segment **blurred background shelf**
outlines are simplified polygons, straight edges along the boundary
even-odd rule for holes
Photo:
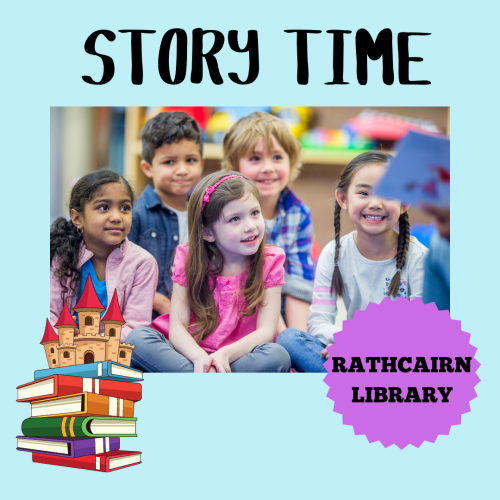
[[[303,151],[302,158],[303,164],[337,165],[346,165],[352,159],[364,151],[360,150],[332,151],[322,150],[304,149]],[[222,160],[223,151],[222,150],[222,145],[208,142],[203,143],[203,155],[206,160],[211,160],[218,161]],[[141,140],[137,140],[131,149],[130,153],[134,155],[141,156],[142,148]]]

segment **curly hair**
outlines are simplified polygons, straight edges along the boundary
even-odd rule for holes
[[[203,152],[202,134],[199,126],[196,120],[183,112],[163,112],[158,114],[146,122],[142,131],[142,158],[151,165],[155,154],[156,149],[165,144],[177,143],[184,139],[194,142],[199,145],[201,157]]]
[[[52,267],[56,261],[57,266],[53,271],[62,288],[61,298],[68,297],[76,295],[80,284],[81,272],[78,268],[80,250],[82,243],[82,238],[74,224],[63,217],[59,217],[53,222],[50,232],[50,263]],[[73,209],[79,213],[83,213],[85,205],[93,199],[102,186],[111,183],[120,183],[124,185],[128,192],[132,202],[134,201],[134,192],[126,179],[112,170],[102,169],[90,173],[81,178],[74,186],[71,192],[69,203],[69,212]]]

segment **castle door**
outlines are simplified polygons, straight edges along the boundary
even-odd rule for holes
[[[88,352],[86,352],[84,356],[84,364],[94,363],[94,353],[90,351]]]

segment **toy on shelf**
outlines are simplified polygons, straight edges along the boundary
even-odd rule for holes
[[[299,138],[308,130],[308,126],[312,113],[311,109],[308,107],[301,106],[297,107],[272,107],[272,113],[286,123],[290,128],[294,137]]]
[[[300,138],[301,145],[306,149],[339,150],[358,150],[362,151],[374,148],[374,143],[372,140],[357,134],[351,130],[343,129],[337,129],[315,128],[303,134]]]
[[[229,129],[230,127],[240,119],[254,112],[258,111],[271,112],[271,107],[216,107],[213,114],[208,121],[205,132],[206,132],[206,141],[221,145],[225,134]]]
[[[373,139],[392,141],[397,141],[407,134],[411,130],[432,133],[440,133],[440,131],[432,120],[423,120],[407,117],[366,109],[357,116],[348,120],[342,127],[345,130],[349,130],[356,134]]]

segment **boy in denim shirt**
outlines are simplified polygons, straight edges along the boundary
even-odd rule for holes
[[[160,113],[146,123],[142,132],[142,156],[141,167],[145,175],[151,179],[154,186],[148,185],[134,206],[133,213],[132,227],[128,236],[129,240],[141,246],[153,255],[158,263],[159,273],[158,284],[153,303],[153,318],[170,312],[170,299],[172,291],[172,263],[177,245],[188,241],[187,205],[188,195],[200,178],[203,170],[204,161],[202,157],[202,135],[198,123],[186,113],[180,112]]]

